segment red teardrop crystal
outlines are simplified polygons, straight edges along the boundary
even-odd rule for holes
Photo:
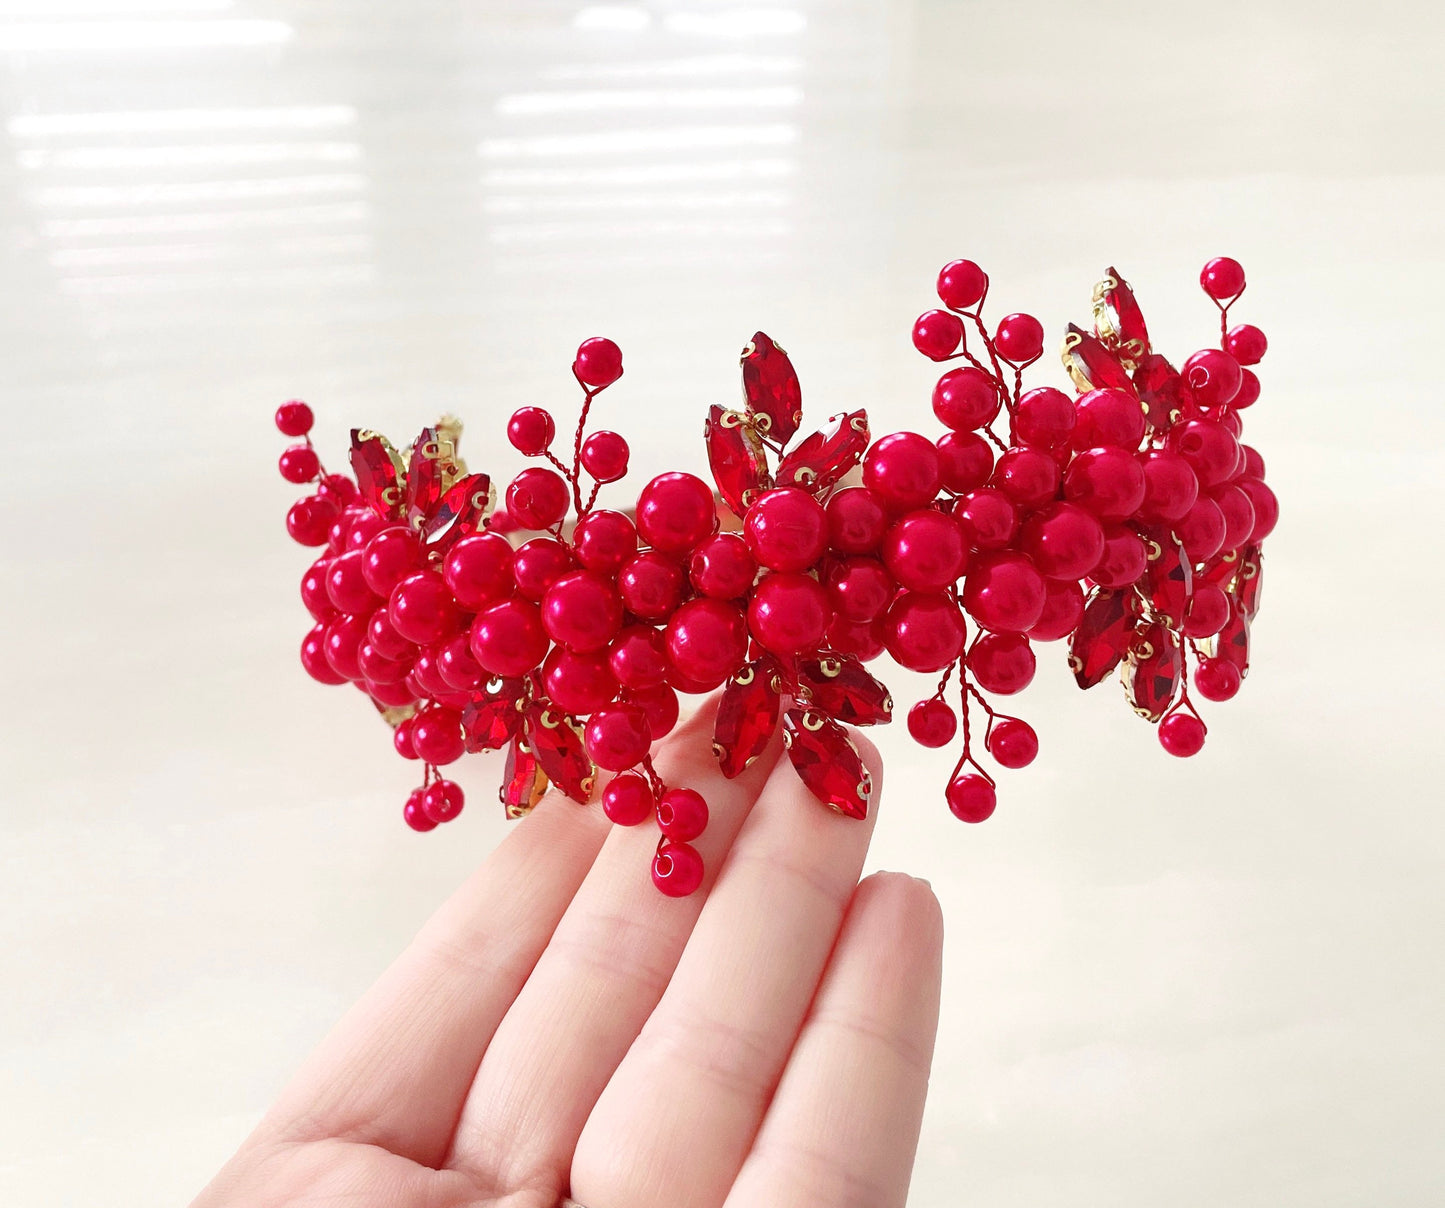
[[[1124,677],[1127,696],[1136,713],[1152,722],[1157,722],[1171,705],[1179,690],[1182,678],[1182,653],[1178,635],[1161,624],[1150,624],[1139,628],[1129,647]]]
[[[414,442],[408,459],[403,504],[403,518],[412,528],[418,528],[433,512],[442,498],[443,489],[456,478],[455,447],[451,440],[440,435],[436,427],[423,428]]]
[[[505,815],[508,819],[519,819],[530,813],[547,789],[548,781],[534,754],[523,738],[518,736],[508,746],[502,785],[499,792],[499,798],[504,807]]]
[[[1178,629],[1182,624],[1192,590],[1192,566],[1172,534],[1163,530],[1151,530],[1145,534],[1150,559],[1146,565],[1143,587],[1157,620],[1171,628]]]
[[[585,804],[590,798],[595,781],[595,768],[585,749],[582,726],[576,719],[546,702],[536,702],[526,712],[527,740],[548,779],[574,800]]]
[[[1163,355],[1150,353],[1142,359],[1133,376],[1134,385],[1143,404],[1149,424],[1158,431],[1168,430],[1183,414],[1186,403],[1182,378]]]
[[[893,701],[887,687],[870,674],[858,659],[846,654],[830,653],[800,660],[797,666],[799,687],[807,689],[814,707],[836,720],[858,726],[885,724],[891,721]]]
[[[797,430],[802,418],[801,390],[797,375],[785,351],[764,333],[758,332],[744,349],[741,360],[744,395],[748,411],[754,416],[762,432],[780,445],[785,444]]]
[[[765,449],[758,435],[744,414],[714,405],[710,409],[703,429],[711,470],[720,495],[737,516],[742,517],[755,498],[771,486]]]
[[[804,784],[814,796],[841,814],[860,820],[867,817],[872,789],[871,776],[842,726],[817,710],[799,706],[786,711],[783,720],[784,742],[795,770]]]
[[[462,726],[465,748],[468,753],[499,749],[517,736],[522,730],[522,709],[525,705],[523,680],[518,679],[503,679],[490,682],[485,693],[475,693],[462,711]]]
[[[1112,265],[1105,278],[1096,285],[1093,294],[1093,313],[1096,335],[1114,351],[1127,369],[1133,370],[1149,352],[1149,337],[1143,316],[1132,289]]]
[[[1241,677],[1247,676],[1250,662],[1250,622],[1242,610],[1238,600],[1231,600],[1231,617],[1218,635],[1208,641],[1206,652],[1210,657],[1220,658],[1231,663],[1240,671]]]
[[[818,495],[836,483],[859,464],[868,447],[870,436],[866,409],[831,416],[828,427],[807,437],[782,458],[776,478],[778,486],[799,486]]]
[[[766,747],[777,727],[780,697],[779,668],[772,656],[764,656],[746,666],[729,680],[723,691],[715,721],[713,750],[725,777],[734,778],[758,758]]]
[[[1254,545],[1247,548],[1240,557],[1240,568],[1238,577],[1235,581],[1233,593],[1238,602],[1240,610],[1247,621],[1252,621],[1258,612],[1262,594],[1262,553],[1259,545]]]
[[[1102,341],[1071,323],[1068,327],[1061,353],[1063,365],[1080,391],[1109,388],[1121,389],[1131,394],[1137,393],[1134,384],[1117,356],[1107,348]]]
[[[429,550],[444,551],[459,539],[482,531],[486,520],[494,510],[497,490],[486,473],[475,473],[458,480],[442,496],[423,523],[422,531]]]
[[[399,456],[384,436],[368,430],[352,429],[350,462],[363,500],[378,514],[388,519],[400,519],[402,511],[402,486],[404,471]]]
[[[1081,620],[1071,639],[1069,664],[1081,689],[1091,688],[1103,680],[1122,661],[1134,629],[1133,592],[1096,588],[1087,601]]]

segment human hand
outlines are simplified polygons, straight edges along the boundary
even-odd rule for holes
[[[663,897],[646,876],[656,829],[613,827],[599,810],[550,793],[435,916],[307,1063],[251,1137],[195,1202],[192,1208],[276,1208],[312,1204],[422,1208],[554,1208],[569,1195],[588,1208],[883,1208],[905,1204],[938,1018],[942,935],[941,911],[925,883],[893,873],[858,881],[873,823],[842,818],[817,805],[774,745],[737,780],[724,780],[710,754],[711,705],[664,743],[657,760],[665,780],[701,790],[712,809],[709,828],[698,844],[710,870],[700,892],[682,900]],[[882,770],[871,744],[857,740],[877,785]]]

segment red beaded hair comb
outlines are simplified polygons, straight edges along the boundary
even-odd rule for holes
[[[1240,442],[1243,410],[1256,402],[1266,339],[1258,327],[1227,323],[1246,280],[1238,262],[1220,257],[1205,265],[1200,282],[1220,312],[1221,347],[1194,352],[1178,369],[1154,350],[1131,288],[1113,268],[1094,289],[1092,330],[1069,324],[1061,355],[1078,397],[1047,386],[1023,390],[1023,371],[1043,354],[1044,328],[1031,314],[1007,314],[991,333],[981,317],[989,277],[967,259],[946,264],[937,281],[942,305],[914,323],[913,345],[934,362],[961,361],[938,380],[931,402],[943,435],[896,432],[872,440],[866,411],[845,412],[804,436],[800,382],[785,351],[761,332],[742,351],[743,408],[710,407],[703,430],[714,485],[682,470],[653,477],[627,509],[597,508],[599,489],[626,476],[629,449],[622,435],[587,429],[595,399],[622,376],[622,353],[610,339],[585,340],[571,368],[584,393],[568,463],[557,455],[554,416],[535,406],[515,411],[506,432],[513,447],[540,461],[511,480],[500,509],[488,474],[469,471],[457,453],[460,423],[445,417],[401,451],[370,430],[351,432],[351,477],[325,472],[309,439],[312,410],[295,400],[277,410],[277,427],[302,441],[281,454],[282,477],[315,488],[289,509],[287,529],[301,545],[326,548],[302,577],[301,596],[315,623],[301,644],[302,665],[316,681],[360,687],[393,728],[395,750],[425,767],[402,812],[413,830],[427,831],[462,811],[462,789],[437,771],[467,752],[506,749],[501,799],[510,818],[527,814],[549,783],[581,803],[592,796],[596,767],[615,773],[601,794],[604,812],[621,826],[652,820],[661,832],[651,876],[663,893],[685,896],[700,884],[707,803],[694,789],[663,784],[648,751],[679,719],[678,695],[722,689],[713,748],[725,776],[736,776],[763,752],[779,726],[796,774],[820,801],[850,818],[866,817],[873,786],[845,728],[889,722],[890,692],[864,665],[884,652],[911,671],[941,674],[935,692],[909,709],[909,734],[927,748],[963,741],[944,796],[960,820],[981,822],[995,811],[995,784],[979,748],[1005,769],[1027,766],[1038,752],[1035,730],[989,700],[1021,691],[1035,675],[1035,643],[1068,640],[1068,664],[1084,689],[1121,667],[1126,699],[1174,756],[1198,753],[1207,733],[1187,685],[1212,702],[1232,698],[1249,668],[1250,626],[1261,601],[1261,546],[1279,513],[1258,452]]]

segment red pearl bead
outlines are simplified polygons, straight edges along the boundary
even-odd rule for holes
[[[952,708],[940,698],[930,698],[916,703],[909,711],[907,723],[911,737],[922,746],[930,748],[939,748],[951,742],[957,730],[957,718]]]
[[[708,690],[719,685],[739,668],[746,657],[748,627],[742,612],[731,604],[713,599],[696,599],[681,606],[668,621],[666,636],[669,663],[691,682],[708,685]]]
[[[455,631],[459,620],[456,605],[441,576],[430,570],[411,575],[400,581],[392,591],[388,606],[388,613],[392,626],[401,637],[421,645],[431,644],[442,640]]]
[[[819,648],[831,619],[827,592],[814,578],[794,572],[773,572],[762,579],[754,589],[748,608],[748,626],[754,637],[767,649],[778,654],[788,654]]]
[[[442,677],[438,663],[439,646],[422,650],[415,656],[409,678],[414,686],[419,690],[418,695],[436,698],[449,694],[452,690],[448,682]]]
[[[937,293],[945,305],[956,310],[968,311],[982,301],[987,291],[988,276],[976,263],[966,259],[950,261],[940,272],[937,281]]]
[[[1001,766],[1011,769],[1019,769],[1031,764],[1038,754],[1038,741],[1036,731],[1027,723],[1017,718],[1005,718],[997,722],[988,736],[986,744],[990,753]]]
[[[317,492],[334,500],[338,505],[343,507],[361,503],[360,490],[354,481],[344,474],[331,474],[324,477]]]
[[[370,612],[379,599],[369,586],[364,575],[365,552],[360,550],[351,550],[334,558],[327,572],[326,587],[328,597],[338,611],[350,613]]]
[[[623,371],[621,350],[614,341],[602,337],[593,337],[582,342],[577,351],[573,366],[574,373],[583,384],[594,389],[601,389],[616,381]]]
[[[1048,578],[1073,581],[1084,577],[1095,567],[1104,553],[1105,543],[1103,526],[1094,515],[1078,505],[1066,502],[1056,502],[1033,514],[1023,526],[1021,538],[1022,551],[1029,555],[1040,572]]]
[[[1186,611],[1182,629],[1184,636],[1196,639],[1203,639],[1219,633],[1229,619],[1230,605],[1224,592],[1216,584],[1195,581]]]
[[[618,577],[618,590],[622,604],[634,615],[648,620],[663,620],[672,614],[681,603],[686,583],[682,568],[670,558],[656,551],[648,551],[636,556],[623,567]]]
[[[1195,353],[1185,360],[1180,369],[1180,375],[1189,387],[1200,406],[1211,408],[1229,404],[1238,392],[1242,381],[1240,366],[1229,353],[1215,349],[1206,349]]]
[[[312,564],[304,574],[301,583],[301,597],[304,605],[314,620],[326,622],[336,615],[337,610],[330,600],[327,591],[327,574],[331,559],[323,557]]]
[[[366,641],[362,641],[357,650],[357,664],[362,676],[370,684],[383,685],[403,682],[412,669],[411,661],[406,659],[392,659],[387,657]]]
[[[1081,452],[1072,460],[1064,476],[1064,493],[1067,498],[1090,511],[1103,520],[1122,520],[1134,514],[1144,501],[1146,490],[1144,469],[1130,452],[1115,448],[1097,448]]]
[[[652,741],[645,711],[639,706],[624,703],[609,706],[595,712],[587,722],[584,733],[585,744],[589,756],[598,767],[612,771],[621,771],[640,763],[647,754]]]
[[[347,682],[347,677],[339,673],[332,667],[326,651],[326,640],[330,623],[319,622],[304,636],[300,650],[301,663],[307,674],[322,684],[335,685]]]
[[[436,666],[442,680],[454,691],[470,691],[478,689],[487,679],[487,674],[471,653],[469,633],[461,633],[448,640],[436,654]]]
[[[363,578],[370,590],[382,598],[388,598],[391,592],[402,579],[422,568],[424,559],[421,539],[417,534],[402,526],[394,526],[383,529],[371,538],[360,553]]]
[[[1138,399],[1121,389],[1098,389],[1085,394],[1076,402],[1076,421],[1072,437],[1074,448],[1118,447],[1132,451],[1137,450],[1145,434],[1145,415]]]
[[[304,546],[320,546],[326,543],[330,528],[340,512],[339,506],[329,498],[312,494],[296,501],[287,512],[286,523],[288,534],[298,543]]]
[[[302,443],[288,448],[279,456],[278,468],[282,478],[291,483],[300,484],[313,480],[319,472],[319,459],[311,447]]]
[[[810,567],[820,558],[827,546],[827,519],[823,508],[813,496],[795,486],[765,491],[747,510],[743,530],[748,549],[760,565],[776,571],[801,571]]]
[[[439,824],[455,819],[462,811],[464,804],[464,793],[460,786],[454,782],[446,779],[437,779],[423,792],[421,802],[422,812],[434,822]]]
[[[1060,468],[1053,456],[1044,451],[1026,448],[1011,448],[1000,456],[992,474],[992,484],[1013,502],[1025,508],[1036,507],[1056,496],[1060,483]]]
[[[1242,683],[1242,674],[1235,664],[1224,658],[1208,658],[1200,661],[1195,672],[1195,685],[1200,694],[1209,700],[1219,702],[1231,699],[1237,694]]]
[[[933,390],[932,405],[936,418],[948,428],[961,432],[968,432],[988,425],[998,414],[1001,403],[998,387],[994,379],[976,367],[970,366],[949,371],[940,378]]]
[[[395,751],[405,759],[414,761],[419,758],[412,743],[411,732],[415,716],[406,718],[395,727],[393,734],[393,744]]]
[[[396,632],[390,621],[388,609],[379,607],[371,617],[367,627],[365,641],[371,645],[384,657],[395,660],[409,660],[415,655],[416,646]]]
[[[1104,554],[1089,575],[1095,582],[1106,589],[1117,590],[1131,586],[1144,574],[1148,560],[1148,547],[1137,532],[1122,525],[1106,525]]]
[[[284,403],[277,409],[274,419],[275,425],[282,434],[293,437],[304,436],[311,431],[314,423],[314,416],[312,410],[305,402],[298,400],[291,400]]]
[[[1036,359],[1043,353],[1044,329],[1038,319],[1026,313],[1015,313],[1006,316],[1000,321],[994,337],[995,348],[1000,358],[1016,365],[1023,365]]]
[[[1200,280],[1201,286],[1208,295],[1218,301],[1228,301],[1238,296],[1245,289],[1245,273],[1239,262],[1229,257],[1217,257],[1208,261],[1201,272]]]
[[[346,528],[344,545],[346,549],[364,550],[372,539],[385,529],[391,526],[391,522],[366,507],[347,507],[347,512],[351,513],[351,523]]]
[[[582,467],[599,483],[609,483],[617,481],[625,477],[629,465],[630,451],[627,441],[618,433],[607,430],[600,430],[591,434],[584,440],[580,453]]]
[[[1068,636],[1076,629],[1082,617],[1084,606],[1083,591],[1078,583],[1048,580],[1046,584],[1046,595],[1044,608],[1038,622],[1027,631],[1027,636],[1033,641],[1045,642],[1058,640]]]
[[[1258,376],[1251,369],[1241,368],[1241,384],[1238,392],[1231,401],[1230,407],[1236,411],[1250,407],[1258,400],[1261,388]]]
[[[1207,731],[1202,721],[1188,713],[1177,712],[1166,717],[1159,723],[1158,730],[1159,741],[1166,751],[1172,755],[1183,758],[1197,754],[1203,748]]]
[[[633,689],[654,687],[665,682],[667,665],[665,640],[661,632],[649,626],[633,625],[622,630],[609,648],[609,668],[622,687]]]
[[[996,792],[994,786],[978,774],[963,774],[954,778],[947,787],[946,800],[953,815],[963,821],[971,823],[982,822],[992,815],[996,806]]]
[[[545,530],[557,524],[566,514],[570,498],[568,484],[557,472],[544,467],[529,467],[518,474],[509,485],[505,495],[507,511],[523,528]]]
[[[508,597],[513,589],[513,551],[506,539],[495,533],[482,533],[465,537],[455,543],[448,552],[443,567],[443,581],[457,603],[468,610],[479,611]],[[388,533],[378,535],[368,547],[368,555]]]
[[[651,870],[654,885],[664,894],[671,897],[685,897],[696,891],[701,885],[704,875],[704,864],[701,855],[690,844],[670,842],[663,845],[654,857]]]
[[[1032,681],[1036,668],[1036,658],[1027,639],[1019,634],[990,633],[982,635],[973,645],[967,659],[968,666],[980,688],[990,693],[1009,695],[1019,692]]]
[[[945,360],[957,350],[963,339],[963,326],[960,319],[947,311],[935,309],[922,313],[915,322],[912,331],[913,344],[918,351],[933,360]]]
[[[334,673],[347,680],[361,680],[362,674],[358,659],[360,646],[365,634],[366,618],[352,615],[339,615],[326,624],[324,632],[324,656]],[[314,678],[323,678],[312,672]]]
[[[863,462],[863,482],[890,511],[899,512],[913,510],[932,501],[940,485],[939,456],[934,444],[925,437],[913,432],[897,432],[882,437],[867,450]]]
[[[368,681],[365,687],[372,700],[383,708],[398,708],[415,703],[418,697],[404,682],[396,684],[376,684]]]
[[[711,490],[700,478],[683,472],[668,472],[653,478],[640,492],[636,512],[636,525],[643,539],[656,550],[677,555],[690,551],[714,532],[717,526],[717,515]]]
[[[642,707],[647,714],[650,733],[656,742],[670,733],[677,723],[679,716],[679,704],[676,691],[668,685],[663,684],[648,688],[628,690],[627,700]]]
[[[983,557],[971,569],[965,583],[963,598],[965,608],[982,627],[998,633],[1023,633],[1037,624],[1042,614],[1046,597],[1045,579],[1027,556],[1015,553],[1000,553]]]
[[[594,510],[578,521],[573,534],[573,545],[577,561],[587,569],[606,574],[613,574],[637,553],[637,533],[632,521],[623,513],[610,510]]]
[[[1021,395],[1014,411],[1014,432],[1019,443],[1040,448],[1057,448],[1069,443],[1076,421],[1075,402],[1061,391],[1048,386],[1028,391]]]
[[[965,567],[967,553],[958,522],[938,511],[924,509],[908,513],[891,526],[882,543],[883,558],[893,579],[908,590],[920,592],[938,592],[953,584]],[[878,581],[879,594],[886,594],[886,599],[878,600],[879,609],[871,615],[877,616],[892,598],[891,582]],[[872,619],[868,616],[848,614],[851,620]]]
[[[1225,533],[1221,549],[1236,550],[1247,544],[1254,529],[1256,517],[1248,494],[1236,484],[1228,483],[1210,492],[1210,496],[1219,507],[1225,523]]]
[[[689,564],[689,576],[693,586],[702,595],[719,599],[732,599],[744,595],[752,585],[757,575],[757,564],[744,539],[735,533],[721,533],[708,538],[692,553]]]
[[[947,431],[934,443],[938,452],[942,485],[950,491],[960,494],[969,492],[985,484],[989,479],[994,463],[992,447],[984,437],[974,432]]]
[[[1279,506],[1277,498],[1271,488],[1261,481],[1253,478],[1241,478],[1238,484],[1248,497],[1255,514],[1255,523],[1249,539],[1251,544],[1261,542],[1275,529],[1279,515]]]
[[[884,619],[883,637],[890,656],[905,668],[926,673],[939,671],[953,663],[960,653],[966,636],[964,620],[956,604],[946,595],[903,592],[894,603]]]
[[[705,831],[710,816],[705,799],[694,790],[686,788],[674,788],[663,794],[656,807],[660,831],[670,839],[680,842],[688,842],[698,837]]]
[[[1258,451],[1249,445],[1241,445],[1245,461],[1244,476],[1263,480],[1265,476],[1265,463]]]
[[[464,752],[460,715],[456,710],[443,707],[430,706],[418,712],[413,723],[412,744],[420,759],[434,765],[444,765],[456,761]]]
[[[980,488],[962,497],[955,504],[953,514],[966,545],[974,550],[994,550],[1003,548],[1012,542],[1018,528],[1018,512],[1012,503],[998,490],[991,488]]]
[[[609,644],[621,628],[623,604],[618,592],[608,580],[593,571],[581,570],[563,575],[552,584],[542,601],[542,623],[551,639],[581,653],[597,650]]]
[[[551,414],[541,407],[529,406],[520,408],[513,413],[509,421],[507,431],[508,438],[513,447],[526,456],[540,456],[549,448],[555,436],[555,423]]]
[[[1190,463],[1180,455],[1165,449],[1151,449],[1140,455],[1139,459],[1144,471],[1146,491],[1144,500],[1139,509],[1141,518],[1154,522],[1171,522],[1181,520],[1193,505],[1199,494],[1199,481]]]
[[[1255,325],[1241,324],[1230,329],[1225,336],[1225,349],[1240,366],[1251,366],[1260,362],[1267,351],[1267,340],[1263,331]]]
[[[604,789],[602,795],[602,808],[606,817],[615,824],[625,826],[636,826],[651,816],[655,808],[655,800],[649,781],[641,774],[627,773],[613,778]]]
[[[554,538],[544,537],[531,540],[518,547],[512,558],[512,575],[519,593],[530,600],[540,601],[553,583],[563,575],[574,569],[576,564],[568,547]]]
[[[875,551],[888,526],[887,512],[880,498],[866,487],[849,487],[835,493],[828,501],[825,510],[828,521],[829,542],[833,549],[846,554],[864,554]]]
[[[526,601],[514,598],[495,605],[478,615],[470,628],[470,646],[474,657],[483,668],[494,675],[513,677],[522,675],[536,667],[542,660],[548,649],[548,636],[543,626],[539,607]]]
[[[1206,496],[1197,500],[1186,516],[1175,525],[1174,531],[1188,556],[1195,562],[1206,561],[1221,550],[1225,535],[1225,523],[1222,511],[1212,499]]]
[[[412,791],[404,805],[403,817],[407,825],[416,832],[423,833],[433,830],[437,824],[426,815],[422,807],[423,790],[419,788]]]
[[[886,611],[897,591],[897,583],[885,567],[875,558],[859,556],[838,560],[829,567],[826,580],[831,605],[836,615],[850,622],[871,622]]]
[[[619,685],[612,671],[609,653],[600,651],[580,654],[563,647],[553,647],[542,664],[542,677],[546,694],[555,705],[567,712],[582,715],[601,709],[615,699]]]
[[[884,641],[885,618],[880,618],[872,622],[852,622],[843,617],[835,615],[826,635],[827,647],[842,654],[850,654],[865,662],[877,657],[885,650]]]

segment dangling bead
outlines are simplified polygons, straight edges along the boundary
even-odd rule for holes
[[[653,860],[652,869],[653,884],[664,894],[671,897],[688,897],[700,887],[704,874],[704,864],[700,853],[687,842],[663,842]]]

